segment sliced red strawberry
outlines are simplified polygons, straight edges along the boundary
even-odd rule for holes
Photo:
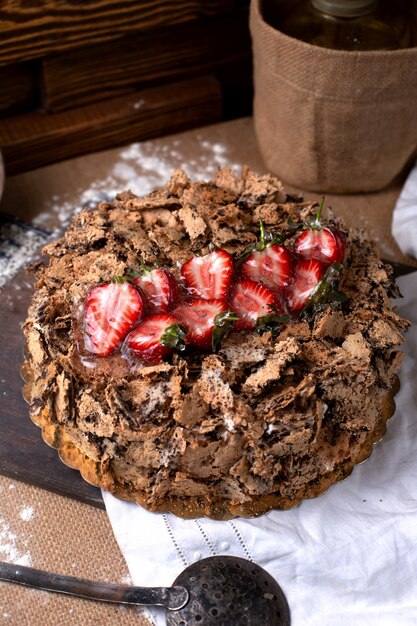
[[[206,255],[201,257],[192,257],[182,266],[181,275],[185,283],[186,288],[191,296],[200,297],[209,300],[227,298],[228,291],[231,283],[234,269],[233,257],[226,250],[216,249]]]
[[[282,244],[275,243],[267,246],[261,250],[256,250],[249,255],[240,267],[242,276],[256,282],[261,282],[272,289],[279,289],[284,287],[288,284],[290,277],[292,265],[292,256],[288,249]]]
[[[295,265],[293,276],[291,282],[286,291],[287,300],[290,310],[294,313],[298,313],[304,308],[318,284],[325,274],[326,266],[315,259],[304,259],[300,258]]]
[[[345,255],[346,247],[346,235],[339,230],[334,228],[332,229],[331,229],[338,242],[339,250],[339,261],[335,261],[343,264]]]
[[[126,281],[118,282],[115,278],[114,282],[106,282],[91,289],[86,300],[84,320],[84,326],[85,346],[87,350],[101,357],[109,354],[117,347],[134,325],[142,319],[146,305],[146,301],[144,297],[134,285]]]
[[[309,228],[301,233],[296,239],[294,243],[294,251],[300,256],[306,259],[314,259],[327,264],[339,263],[343,262],[345,251],[345,237],[339,230],[330,228],[324,227],[319,229],[315,228]]]
[[[230,299],[231,308],[235,311],[239,318],[235,325],[236,330],[249,329],[253,329],[256,325],[258,319],[271,314],[275,309],[277,302],[275,294],[268,288],[260,283],[255,282],[247,279],[240,279],[232,288]]]
[[[129,357],[133,354],[147,363],[154,364],[158,363],[171,352],[173,348],[184,351],[185,347],[184,339],[186,334],[186,329],[179,325],[176,318],[172,314],[166,313],[160,313],[146,317],[136,328],[134,328],[126,337],[123,348],[124,353]]]
[[[176,279],[169,271],[162,268],[156,268],[149,270],[144,270],[141,276],[135,279],[135,284],[139,286],[146,296],[148,301],[148,312],[152,314],[169,311],[173,306],[177,296],[178,291]]]
[[[181,325],[187,329],[186,342],[190,345],[203,349],[209,349],[216,350],[221,339],[237,318],[234,313],[230,309],[226,301],[218,299],[208,300],[200,298],[185,302],[176,308],[173,313]]]

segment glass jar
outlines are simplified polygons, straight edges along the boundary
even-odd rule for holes
[[[412,47],[409,24],[404,3],[388,0],[328,0],[295,0],[287,3],[277,0],[264,0],[262,10],[265,21],[287,35],[321,47],[343,50],[391,50]]]

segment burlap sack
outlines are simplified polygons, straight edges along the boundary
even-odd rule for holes
[[[311,45],[287,36],[270,26],[263,20],[260,9],[261,0],[252,0],[250,22],[253,43],[255,92],[254,107],[255,128],[260,149],[268,168],[284,180],[298,187],[316,191],[341,193],[375,191],[387,186],[417,155],[417,48],[394,51],[357,52],[330,50]]]

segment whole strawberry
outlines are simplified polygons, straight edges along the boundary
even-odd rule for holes
[[[202,298],[209,300],[222,299],[226,299],[233,275],[234,269],[234,264],[232,256],[226,251],[221,249],[215,249],[205,255],[200,257],[193,257],[184,264],[181,269],[181,275],[189,295]]]
[[[147,317],[135,328],[127,335],[122,349],[124,354],[129,358],[135,357],[149,364],[156,364],[160,362],[175,349],[182,351],[185,347],[184,339],[186,334],[186,329],[178,324],[177,320],[172,314],[166,313],[160,313]]]
[[[132,328],[136,324],[143,318],[146,307],[146,299],[137,288],[125,279],[116,276],[113,280],[93,287],[88,294],[85,305],[84,322],[84,330],[85,348],[90,352],[100,357],[108,355],[114,351]]]
[[[281,289],[288,284],[291,272],[292,264],[292,256],[289,250],[283,245],[273,240],[269,243],[266,240],[266,236],[263,224],[264,223],[260,222],[260,239],[256,245],[254,250],[248,255],[240,266],[240,272],[243,277],[257,282],[261,282],[271,289]]]
[[[240,279],[233,285],[229,299],[231,307],[236,313],[239,319],[235,324],[235,330],[252,329],[256,327],[258,319],[272,314],[276,309],[277,305],[279,306],[276,296],[270,289],[260,283],[245,279]]]
[[[306,229],[298,235],[294,242],[294,252],[301,257],[305,259],[314,259],[328,265],[343,262],[345,254],[346,240],[345,236],[342,232],[335,228],[324,226],[321,220],[321,214],[323,206],[323,200],[313,221],[309,223]]]
[[[201,298],[196,298],[183,303],[174,310],[173,314],[181,325],[187,328],[186,343],[197,348],[216,351],[223,337],[231,328],[234,321],[238,319],[234,312],[231,310],[226,301],[218,299],[208,300]]]
[[[135,278],[134,283],[139,286],[146,296],[148,303],[148,312],[151,314],[170,311],[173,306],[177,297],[178,291],[177,283],[175,277],[167,270],[163,268],[155,268],[149,269],[143,266],[140,277]]]

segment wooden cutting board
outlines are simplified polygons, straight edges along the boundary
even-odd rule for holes
[[[40,430],[29,418],[28,406],[22,396],[23,382],[20,375],[24,343],[21,326],[24,321],[32,292],[32,281],[24,271],[20,271],[0,293],[0,469],[0,473],[104,509],[100,490],[86,483],[77,471],[70,469],[61,462],[56,451],[44,443]]]
[[[32,281],[25,271],[20,271],[7,285],[0,294],[0,344],[1,348],[0,369],[0,473],[8,476],[104,509],[100,490],[86,483],[77,471],[70,469],[61,462],[56,451],[46,445],[42,439],[40,429],[31,422],[28,407],[22,396],[23,383],[20,374],[23,357],[23,348],[24,344],[21,325],[25,319],[32,291]],[[394,267],[397,275],[408,273],[416,268],[399,264]]]

